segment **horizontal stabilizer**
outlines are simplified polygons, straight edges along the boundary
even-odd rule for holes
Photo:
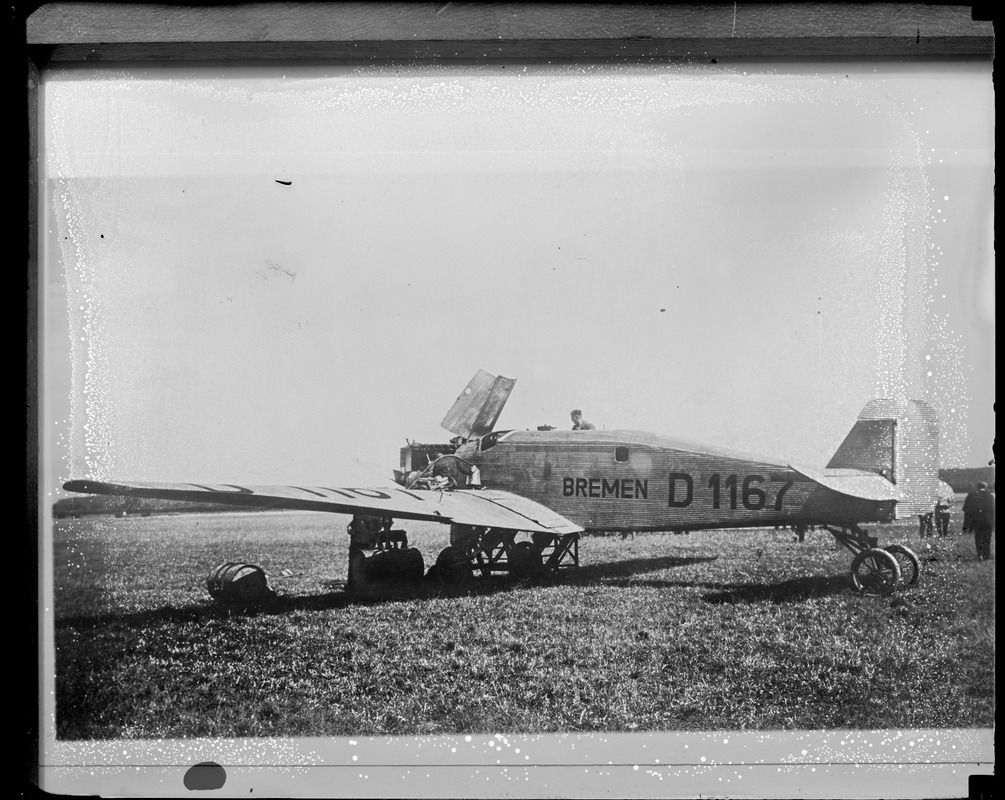
[[[903,495],[898,488],[888,480],[877,474],[864,470],[832,468],[818,469],[792,465],[792,469],[827,488],[850,497],[872,501],[900,501]]]

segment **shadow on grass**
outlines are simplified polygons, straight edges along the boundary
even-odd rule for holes
[[[715,604],[772,602],[778,604],[804,601],[811,598],[846,593],[851,589],[851,583],[848,574],[808,576],[792,579],[773,584],[760,584],[750,583],[707,586],[718,590],[702,596],[705,601]]]
[[[209,601],[182,607],[165,607],[144,611],[72,616],[56,620],[54,628],[89,628],[113,624],[143,626],[165,622],[176,623],[196,622],[200,623],[237,616],[279,615],[297,611],[317,611],[334,610],[355,606],[370,606],[426,599],[446,599],[523,591],[531,587],[600,585],[605,587],[700,588],[716,590],[702,596],[707,603],[799,602],[806,599],[848,591],[848,576],[810,576],[772,584],[741,583],[725,584],[712,582],[639,579],[637,575],[713,561],[717,556],[683,557],[664,556],[594,564],[532,580],[517,580],[504,576],[479,577],[466,582],[452,585],[429,579],[414,584],[378,585],[368,592],[348,594],[339,582],[331,582],[332,587],[341,587],[325,593],[306,595],[279,595],[272,600],[252,605],[221,604]]]
[[[833,575],[818,575],[795,578],[776,583],[734,583],[640,579],[630,576],[604,580],[604,586],[639,587],[662,589],[677,588],[699,588],[714,590],[703,595],[702,600],[714,604],[772,602],[779,603],[800,602],[810,598],[827,596],[846,592],[852,587],[847,574]]]
[[[582,566],[577,569],[562,573],[551,582],[576,585],[603,580],[606,585],[626,584],[637,585],[641,583],[633,578],[637,575],[667,569],[673,569],[717,560],[719,556],[691,556],[687,557],[667,556],[622,560]]]

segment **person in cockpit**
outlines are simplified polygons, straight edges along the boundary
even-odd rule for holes
[[[571,412],[571,419],[573,423],[572,430],[595,430],[595,426],[587,421],[583,419],[582,410],[576,409]]]

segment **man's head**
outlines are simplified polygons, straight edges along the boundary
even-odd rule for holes
[[[987,491],[988,487],[987,483],[982,481],[981,481],[977,483],[977,490],[980,491]]]
[[[579,422],[582,418],[582,411],[578,409],[572,410],[570,416],[573,422]]]

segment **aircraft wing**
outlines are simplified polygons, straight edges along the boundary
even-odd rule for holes
[[[865,470],[838,468],[815,469],[801,466],[789,465],[796,471],[829,489],[851,497],[873,501],[902,500],[902,494],[898,487],[882,476]]]
[[[252,486],[182,483],[115,483],[86,480],[72,480],[63,485],[66,490],[81,493],[129,496],[159,499],[218,503],[250,508],[300,510],[369,515],[499,528],[513,530],[563,534],[584,530],[543,505],[511,493],[497,490],[423,490],[392,487],[368,488],[278,486]]]

